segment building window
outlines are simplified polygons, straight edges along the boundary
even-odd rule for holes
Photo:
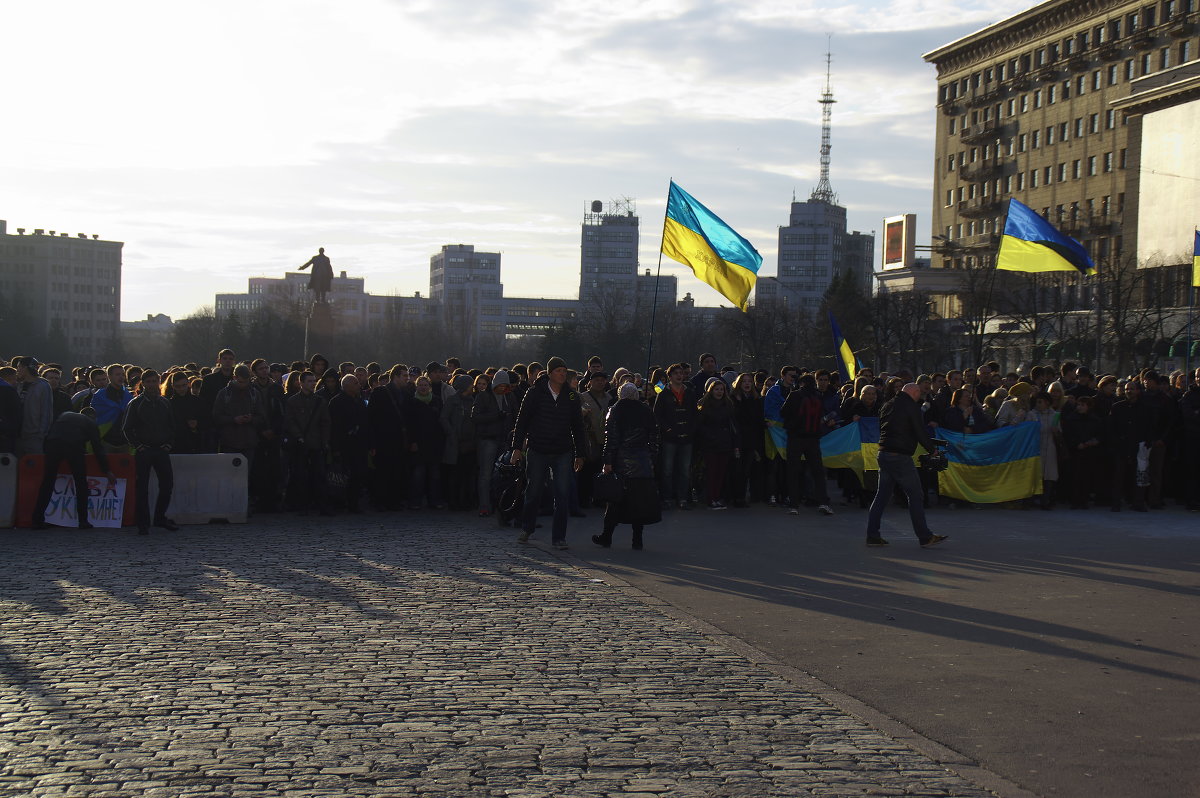
[[[1163,47],[1160,51],[1160,69],[1168,69],[1171,64],[1171,47]]]
[[[1105,129],[1111,130],[1115,128],[1115,110],[1110,109],[1106,112],[1105,125]]]
[[[1179,46],[1179,57],[1180,63],[1185,63],[1191,60],[1191,41],[1184,41]]]
[[[1052,182],[1053,172],[1053,168],[1050,166],[1046,166],[1044,169],[1044,176],[1043,181],[1044,185],[1050,185]]]
[[[957,122],[957,118],[951,118],[949,122],[949,130],[948,128],[949,135],[954,135],[956,132]]]
[[[1057,182],[1064,182],[1067,178],[1067,165],[1065,162],[1058,164],[1057,173]]]
[[[1033,107],[1037,109],[1042,107],[1042,91],[1039,89],[1034,91],[1033,96]]]
[[[1021,172],[1016,175],[1017,179],[1017,190],[1022,192],[1025,188],[1025,172]]]
[[[1097,156],[1088,156],[1088,175],[1093,176],[1097,175]]]
[[[1087,87],[1086,75],[1079,75],[1076,80],[1076,95],[1080,96],[1085,94]]]
[[[1023,134],[1019,134],[1018,141],[1018,151],[1022,153],[1026,152],[1027,148],[1027,134],[1021,133]]]
[[[1028,109],[1028,95],[1024,94],[1020,96],[1019,104],[1020,102],[1020,112],[1025,113]]]
[[[1127,150],[1123,147],[1119,152],[1119,168],[1124,170],[1127,166]]]
[[[1062,89],[1061,98],[1065,100],[1069,99],[1071,95],[1071,81],[1072,80],[1068,79],[1062,82]]]
[[[1007,101],[1006,113],[1007,117],[1011,117],[1015,115],[1015,107],[1016,107],[1014,98]]]
[[[1124,79],[1126,82],[1131,81],[1134,77],[1134,61],[1131,59],[1125,61]]]
[[[1031,135],[1031,149],[1038,149],[1040,145],[1040,131],[1034,130]]]
[[[1094,70],[1092,78],[1092,87],[1093,91],[1098,91],[1102,88],[1103,82],[1101,70]]]
[[[1030,189],[1034,189],[1038,187],[1038,177],[1039,175],[1038,170],[1035,169],[1030,171],[1029,176],[1029,183]]]
[[[1072,162],[1072,175],[1073,179],[1079,179],[1081,176],[1081,160],[1077,159]]]
[[[1091,114],[1089,117],[1089,132],[1094,134],[1099,132],[1099,114]]]
[[[1084,133],[1083,119],[1081,117],[1075,119],[1074,126],[1074,136],[1077,138],[1083,137]]]
[[[952,188],[946,192],[946,199],[945,206],[948,207],[953,205],[953,198],[954,192]]]
[[[1004,177],[1004,193],[1012,193],[1012,184],[1013,180],[1011,175]]]
[[[1052,146],[1055,142],[1055,130],[1054,126],[1048,126],[1045,130],[1045,140],[1046,146]]]
[[[1069,123],[1064,122],[1059,125],[1059,140],[1064,142],[1068,140]]]
[[[1108,173],[1113,171],[1113,152],[1109,152],[1104,154],[1103,159],[1104,168],[1104,172]]]
[[[1117,85],[1119,79],[1118,66],[1114,64],[1108,67],[1108,75],[1107,82],[1109,86]]]
[[[1148,74],[1152,71],[1152,53],[1146,53],[1142,55],[1141,64],[1141,75],[1144,76]]]
[[[1056,92],[1057,86],[1051,85],[1046,89],[1047,95],[1047,105],[1053,105],[1056,101]]]

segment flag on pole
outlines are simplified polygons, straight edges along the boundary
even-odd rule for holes
[[[1086,275],[1095,275],[1095,266],[1086,250],[1078,241],[1063,234],[1031,209],[1015,199],[1009,199],[1007,216],[997,258],[996,269],[1025,272],[1079,272]]]
[[[855,380],[859,365],[852,349],[843,336],[831,311],[829,317],[837,351],[845,370],[845,374],[849,381]]]
[[[755,283],[762,257],[749,242],[672,181],[670,185],[661,250],[664,255],[691,268],[697,277],[714,288],[745,312],[748,306],[748,297]]]
[[[1193,256],[1193,264],[1192,287],[1200,287],[1200,230],[1196,230],[1195,234]]]

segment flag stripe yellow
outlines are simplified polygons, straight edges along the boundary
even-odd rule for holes
[[[698,279],[712,286],[743,310],[747,309],[749,295],[756,280],[756,275],[742,266],[722,259],[712,248],[703,236],[671,218],[665,220],[662,249],[663,254],[692,268]]]

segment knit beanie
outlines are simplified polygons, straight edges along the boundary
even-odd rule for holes
[[[566,362],[561,357],[555,356],[547,360],[546,369],[547,372],[552,372],[558,368],[567,368]]]
[[[501,369],[494,374],[491,384],[493,388],[495,388],[501,385],[511,385],[509,374],[506,370]]]

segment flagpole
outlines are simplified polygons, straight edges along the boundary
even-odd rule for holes
[[[652,303],[652,307],[647,354],[647,364],[645,378],[648,382],[651,378],[651,370],[656,314],[657,299],[661,277],[661,268],[663,256],[663,240],[665,240],[665,226],[669,207],[670,187],[673,183],[673,177],[669,179],[668,196],[668,202],[664,204],[664,212],[663,231],[660,241],[660,246],[655,284]]]

